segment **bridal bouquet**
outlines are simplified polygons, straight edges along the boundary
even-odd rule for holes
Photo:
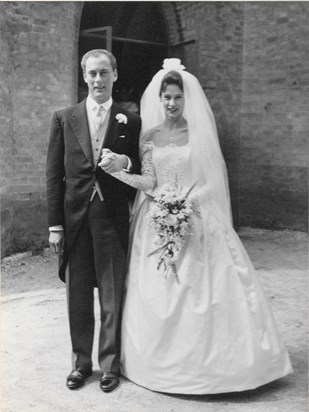
[[[192,203],[189,198],[189,195],[195,186],[194,184],[189,190],[185,190],[176,182],[170,185],[163,185],[152,199],[153,203],[150,213],[150,224],[155,235],[155,244],[159,247],[149,254],[149,256],[159,253],[157,268],[159,271],[162,266],[166,277],[169,270],[174,273],[177,281],[179,282],[176,269],[176,265],[177,259],[185,241],[186,236],[191,234],[192,222],[192,215],[199,215],[198,211],[194,208]]]

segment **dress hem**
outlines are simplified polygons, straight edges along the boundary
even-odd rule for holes
[[[210,392],[202,391],[193,391],[189,392],[185,391],[165,391],[161,389],[155,389],[142,384],[134,380],[129,378],[122,372],[121,375],[127,379],[131,382],[139,386],[152,391],[167,394],[190,395],[205,395],[220,394],[238,392],[243,392],[256,389],[263,386],[280,379],[284,378],[294,371],[290,370],[284,374],[275,375],[267,380],[264,380],[259,383],[253,384],[249,386],[241,386],[236,388],[236,386],[223,389],[216,391],[208,391]]]

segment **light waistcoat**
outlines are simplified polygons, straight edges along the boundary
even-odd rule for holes
[[[111,98],[106,102],[100,105],[93,100],[89,95],[86,102],[86,108],[88,120],[90,136],[91,138],[91,144],[94,162],[96,166],[101,157],[102,149],[109,121],[112,103],[112,99]],[[99,196],[101,201],[103,201],[103,195],[96,179],[93,191],[90,201],[92,201],[97,192]],[[102,115],[103,119],[102,123],[99,129],[96,128],[96,123],[97,113],[101,105],[104,109]]]

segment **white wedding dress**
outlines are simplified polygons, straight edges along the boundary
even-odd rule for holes
[[[231,226],[223,223],[207,207],[207,196],[205,196],[206,210],[202,219],[195,217],[192,232],[181,251],[177,264],[178,284],[172,272],[166,278],[157,269],[157,255],[147,256],[156,248],[148,214],[152,203],[145,199],[135,219],[131,247],[122,325],[121,352],[122,374],[135,383],[155,391],[184,394],[211,394],[252,389],[284,376],[292,371],[290,360],[265,299],[252,264],[237,235]],[[147,190],[154,185],[158,187],[175,180],[176,174],[179,183],[187,188],[192,187],[190,145],[178,146],[170,144],[164,147],[157,147],[151,141],[144,145],[143,169],[142,176],[132,175],[122,172],[113,175],[138,189]],[[199,196],[203,198],[202,190]]]

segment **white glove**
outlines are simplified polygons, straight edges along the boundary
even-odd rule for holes
[[[116,158],[116,155],[109,150],[111,149],[104,148],[103,150],[102,148],[101,162],[97,165],[100,166],[100,167],[108,165],[111,161],[112,160]]]

